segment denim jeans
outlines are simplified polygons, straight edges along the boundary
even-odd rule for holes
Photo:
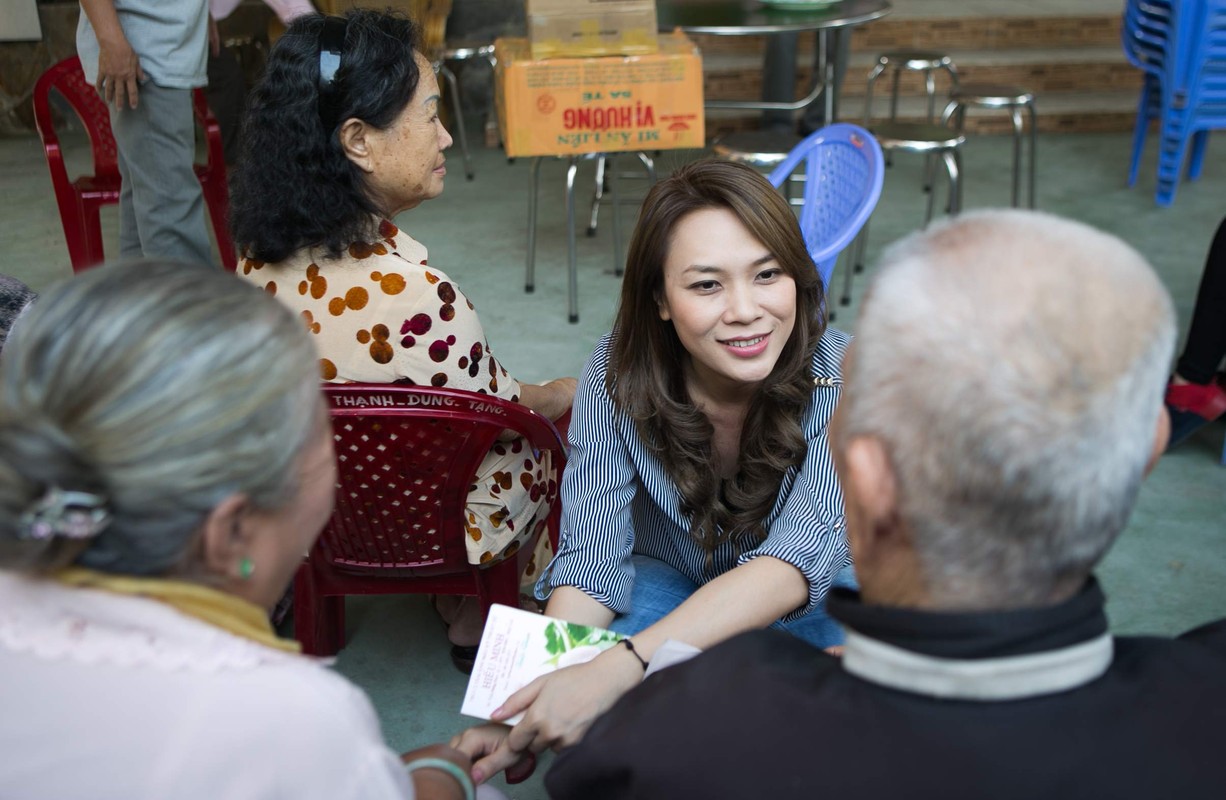
[[[663,561],[634,553],[631,558],[636,571],[631,600],[631,612],[617,616],[609,628],[619,633],[630,635],[640,632],[670,613],[698,589],[698,585]],[[815,646],[823,648],[844,643],[842,627],[827,615],[823,607],[789,623],[775,622],[770,627],[785,631]],[[845,567],[834,577],[833,586],[857,588],[852,567]]]

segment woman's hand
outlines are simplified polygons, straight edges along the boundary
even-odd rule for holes
[[[465,797],[464,787],[448,772],[437,768],[423,767],[413,771],[410,775],[416,796],[425,800],[448,800]],[[472,766],[471,757],[453,746],[434,744],[402,754],[401,759],[406,764],[419,759],[428,758],[438,758],[451,762],[467,774],[471,774]]]
[[[511,696],[492,716],[495,721],[504,720],[525,711],[525,716],[493,749],[474,764],[473,777],[482,779],[515,764],[527,753],[538,753],[548,748],[558,749],[576,744],[599,715],[606,711],[624,694],[640,682],[643,676],[642,667],[627,649],[615,646],[587,663],[561,669],[537,679]]]

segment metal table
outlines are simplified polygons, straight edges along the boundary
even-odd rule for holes
[[[805,97],[793,102],[744,101],[706,98],[704,105],[711,109],[800,111],[823,96],[827,121],[834,121],[837,107],[835,92],[825,90],[833,84],[834,61],[828,39],[831,30],[859,25],[885,16],[892,9],[888,0],[840,0],[827,6],[811,10],[776,9],[755,0],[657,0],[658,28],[663,31],[680,27],[685,33],[728,36],[768,35],[813,32],[818,36],[813,85]]]

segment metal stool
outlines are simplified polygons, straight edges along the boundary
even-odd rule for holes
[[[947,214],[958,214],[962,204],[962,180],[961,149],[965,141],[964,135],[945,126],[923,123],[909,123],[885,122],[872,126],[870,130],[885,153],[897,151],[917,153],[940,158],[945,167],[948,179]],[[852,248],[854,252],[854,269],[844,269],[844,290],[840,300],[842,305],[850,305],[852,274],[862,270],[868,234],[869,223],[866,222]],[[932,219],[936,190],[928,192],[928,203],[924,222],[925,226]]]
[[[492,70],[496,63],[493,44],[464,44],[462,45],[448,46],[439,51],[432,64],[436,72],[445,80],[455,120],[454,127],[464,160],[466,177],[470,182],[475,177],[468,146],[458,82],[455,73],[447,66],[447,62],[462,62],[477,58],[483,58],[489,62]],[[490,102],[493,103],[493,73],[491,70],[491,81]]]
[[[947,55],[936,51],[916,50],[896,50],[882,53],[877,58],[877,62],[868,75],[865,101],[864,126],[870,128],[873,89],[877,78],[888,68],[893,69],[889,119],[891,123],[896,122],[900,78],[903,70],[923,72],[927,101],[927,123],[935,123],[935,106],[936,100],[935,71],[944,69],[950,76],[952,90],[958,87],[958,74],[952,59]],[[932,176],[930,163],[925,175],[925,190],[930,189]],[[891,163],[890,153],[886,152],[887,165]]]
[[[789,153],[803,141],[803,137],[790,132],[767,130],[748,130],[728,134],[715,141],[712,145],[714,155],[728,160],[746,164],[760,170],[772,170],[786,159]],[[803,198],[792,198],[792,182],[803,182],[805,178],[804,174],[796,174],[789,177],[781,189],[792,205],[803,205]]]
[[[604,160],[608,165],[613,208],[614,274],[621,276],[624,269],[624,260],[620,233],[619,192],[613,162],[618,153],[590,153],[564,157],[569,161],[566,176],[566,203],[568,258],[568,322],[578,323],[577,254],[576,250],[574,186],[579,160]],[[530,293],[535,290],[535,267],[536,229],[538,205],[539,170],[544,157],[538,157],[533,160],[529,202],[528,241],[525,280],[525,292]],[[657,179],[653,160],[644,152],[635,153],[653,183]]]
[[[1035,164],[1037,120],[1033,94],[1019,87],[984,84],[965,84],[951,92],[950,100],[942,115],[942,121],[946,122],[955,117],[957,130],[963,132],[967,105],[993,109],[1008,109],[1012,118],[1014,142],[1012,188],[1012,205],[1017,208],[1020,203],[1020,177],[1022,162],[1022,142],[1024,131],[1022,108],[1026,109],[1029,115],[1028,192],[1029,208],[1035,208]]]

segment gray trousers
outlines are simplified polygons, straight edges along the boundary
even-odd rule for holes
[[[108,106],[113,134],[116,141],[118,167],[123,182],[120,200],[120,248],[122,258],[152,257],[195,263],[216,265],[206,225],[202,190],[193,168],[195,149],[195,127],[192,106],[192,90],[164,88],[147,81],[140,87],[138,108]]]

